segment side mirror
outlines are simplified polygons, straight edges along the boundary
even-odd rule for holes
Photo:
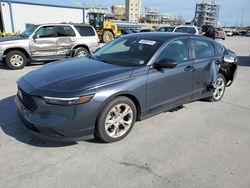
[[[235,61],[234,57],[233,57],[229,55],[225,55],[223,59],[225,61],[223,62],[230,63],[234,63]]]
[[[155,64],[155,68],[167,68],[171,69],[176,67],[177,66],[177,62],[176,61],[172,59],[165,58],[159,61],[159,62]]]
[[[39,35],[35,34],[32,36],[33,40],[37,40],[35,39],[39,38]]]

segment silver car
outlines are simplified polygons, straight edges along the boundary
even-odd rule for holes
[[[7,65],[8,69],[21,69],[29,62],[48,61],[52,61],[72,57],[82,56],[86,56],[96,51],[99,47],[99,39],[97,34],[95,30],[92,26],[88,25],[80,24],[46,24],[44,25],[37,25],[30,27],[25,31],[19,35],[10,37],[0,38],[0,61]]]

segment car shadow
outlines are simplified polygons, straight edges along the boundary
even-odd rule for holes
[[[11,96],[0,101],[0,127],[5,134],[16,139],[17,140],[21,142],[32,146],[41,147],[62,147],[69,146],[77,144],[78,143],[73,142],[69,143],[53,142],[41,139],[37,137],[32,135],[19,119],[19,118],[16,111],[16,107],[14,103],[14,97],[16,96]]]
[[[250,66],[250,56],[238,56],[238,65],[241,66]]]

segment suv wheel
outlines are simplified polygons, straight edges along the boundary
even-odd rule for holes
[[[20,52],[21,51],[13,50],[15,51],[11,51],[7,53],[6,57],[5,62],[8,68],[12,70],[22,69],[26,66],[27,62],[27,58],[24,53]]]
[[[101,140],[102,141],[108,143],[115,142],[120,140],[127,136],[133,127],[134,124],[136,119],[137,113],[135,105],[129,98],[125,97],[120,97],[116,98],[105,107],[99,115],[97,121],[95,133],[95,136]]]
[[[226,85],[226,81],[224,76],[223,75],[219,73],[216,80],[214,84],[214,88],[212,96],[207,99],[211,102],[216,102],[221,100],[225,92]]]
[[[74,53],[74,57],[84,57],[89,55],[89,53],[87,49],[83,47],[80,47],[76,49]]]

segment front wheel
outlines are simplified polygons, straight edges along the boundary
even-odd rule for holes
[[[129,98],[125,97],[119,97],[117,98],[116,98],[105,107],[99,115],[97,121],[95,133],[95,136],[102,141],[108,143],[115,142],[120,140],[127,136],[131,130],[135,122],[137,114],[136,108],[134,103]]]
[[[102,39],[104,43],[107,43],[113,40],[114,38],[114,36],[112,32],[108,31],[104,31]]]
[[[214,84],[214,87],[212,96],[207,99],[211,102],[216,102],[221,100],[224,95],[226,86],[226,82],[225,77],[221,74],[219,73]]]
[[[15,51],[11,51],[7,53],[6,57],[5,62],[8,68],[12,70],[22,69],[26,66],[27,62],[27,58],[24,53],[20,52],[21,51],[13,50]]]

